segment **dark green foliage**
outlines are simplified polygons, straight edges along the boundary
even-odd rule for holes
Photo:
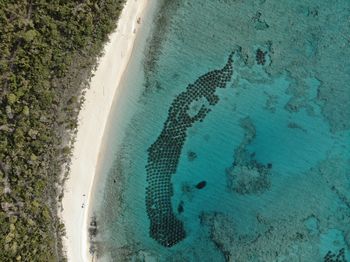
[[[65,229],[57,217],[58,201],[62,192],[62,184],[64,180],[64,164],[69,162],[70,141],[77,125],[77,115],[79,111],[82,91],[86,87],[93,68],[109,33],[113,30],[125,0],[48,1],[42,0],[22,0],[12,1],[0,0],[0,210],[0,261],[63,261],[61,239]]]

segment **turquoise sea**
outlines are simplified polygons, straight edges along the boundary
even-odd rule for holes
[[[95,200],[93,212],[97,222],[98,233],[92,244],[99,261],[304,261],[350,261],[350,1],[282,0],[152,0],[152,15],[142,22],[143,30],[122,83],[121,91],[115,101],[105,138],[98,180],[95,185]]]

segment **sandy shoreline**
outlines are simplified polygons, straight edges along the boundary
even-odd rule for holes
[[[63,209],[61,216],[66,228],[66,236],[63,240],[68,261],[78,262],[91,260],[88,248],[88,235],[87,231],[88,227],[90,195],[91,193],[102,140],[108,117],[113,101],[114,96],[117,95],[117,89],[127,65],[132,52],[135,40],[138,33],[139,23],[143,19],[144,13],[148,0],[128,0],[123,10],[119,20],[117,30],[110,35],[110,41],[105,45],[104,54],[99,60],[99,64],[90,83],[90,88],[86,91],[84,104],[79,116],[79,125],[73,152],[70,175],[65,185],[64,196],[62,202]]]

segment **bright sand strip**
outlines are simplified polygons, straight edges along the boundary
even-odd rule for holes
[[[90,261],[88,238],[88,220],[90,197],[100,149],[104,132],[114,97],[117,93],[118,87],[131,55],[138,30],[139,22],[143,20],[144,12],[149,0],[128,0],[123,10],[119,19],[117,29],[110,37],[110,42],[105,45],[104,54],[99,61],[99,64],[91,80],[90,87],[86,92],[84,105],[79,114],[79,125],[76,140],[74,146],[70,174],[65,186],[64,196],[62,201],[63,211],[61,215],[66,229],[66,236],[63,240],[68,260],[73,262]]]

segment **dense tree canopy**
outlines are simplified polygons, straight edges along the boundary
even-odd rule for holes
[[[57,204],[62,196],[62,186],[64,179],[64,168],[69,161],[70,143],[77,125],[77,116],[80,107],[82,90],[87,86],[93,68],[109,33],[113,30],[125,0],[79,0],[74,1],[62,0],[53,1],[45,0],[0,0],[0,210],[0,261],[52,261],[65,260],[62,253],[61,238],[65,229],[57,217]]]

